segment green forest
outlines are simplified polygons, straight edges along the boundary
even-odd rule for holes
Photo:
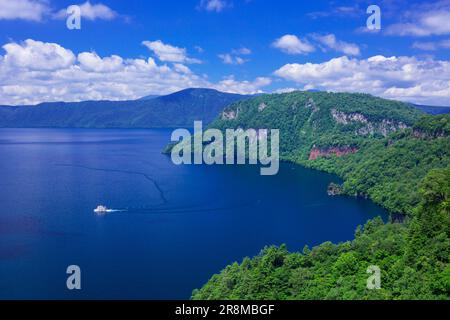
[[[338,188],[342,196],[355,196],[369,198],[401,218],[385,223],[379,218],[370,221],[364,226],[358,227],[353,241],[336,244],[328,243],[312,248],[305,247],[302,252],[290,253],[286,247],[266,247],[259,255],[228,266],[219,274],[215,275],[201,288],[193,291],[192,299],[450,299],[450,269],[449,265],[450,243],[450,199],[450,115],[428,116],[407,104],[359,94],[312,92],[295,92],[290,94],[267,95],[235,103],[226,109],[210,126],[221,129],[232,128],[280,128],[280,144],[281,158],[308,167],[336,174],[345,181]],[[367,268],[373,264],[381,269],[381,289],[370,290],[365,286],[368,278]],[[314,150],[318,151],[319,157],[311,157]]]

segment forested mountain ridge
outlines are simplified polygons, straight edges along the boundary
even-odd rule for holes
[[[358,228],[354,240],[339,244],[325,243],[312,249],[305,248],[302,253],[289,253],[285,247],[268,247],[253,259],[245,258],[241,264],[235,263],[227,267],[219,274],[212,277],[204,287],[193,292],[192,299],[450,299],[450,270],[449,263],[450,241],[450,114],[433,116],[425,115],[410,105],[372,97],[367,95],[295,92],[289,94],[264,96],[236,103],[226,109],[210,126],[223,130],[229,128],[257,128],[280,129],[280,147],[282,159],[295,162],[305,166],[337,174],[344,179],[344,184],[333,186],[332,194],[340,193],[367,197],[387,208],[392,213],[398,213],[406,217],[403,223],[385,223],[380,219],[369,221],[364,228]],[[382,286],[380,290],[366,289],[367,267],[375,265],[381,269]]]
[[[307,160],[313,147],[319,148],[342,147],[357,147],[368,138],[377,138],[386,137],[389,133],[412,126],[423,113],[415,108],[400,102],[387,100],[363,94],[312,92],[297,92],[282,94],[266,95],[235,103],[225,109],[220,116],[212,123],[210,127],[223,128],[233,127],[252,128],[280,128],[281,151],[283,156],[291,158],[296,161]]]
[[[253,97],[251,96],[226,93],[211,89],[190,88],[164,96],[146,96],[137,100],[121,101],[93,101],[71,102],[55,102],[43,103],[33,106],[0,106],[0,127],[17,127],[21,128],[32,127],[79,128],[144,128],[167,127],[192,127],[194,120],[200,120],[207,124],[214,120],[218,113],[234,102]],[[421,109],[431,113],[444,113],[450,108],[436,107],[415,106],[415,109]],[[392,123],[383,123],[381,127],[361,129],[377,131],[388,130]],[[337,118],[341,117],[341,113],[335,113]],[[266,95],[258,95],[262,97]]]
[[[187,89],[169,95],[157,97],[146,97],[142,99],[129,101],[89,101],[68,103],[62,102],[44,103],[34,106],[21,106],[17,107],[7,106],[0,106],[0,127],[17,127],[21,128],[32,127],[79,128],[144,128],[167,127],[192,127],[195,120],[201,120],[207,123],[211,122],[222,109],[233,102],[248,98],[243,95],[225,93],[210,89]]]
[[[251,299],[267,300],[282,299],[333,299],[344,300],[389,299],[393,300],[402,299],[410,300],[423,299],[450,299],[450,272],[449,259],[450,241],[449,237],[450,225],[450,166],[443,169],[431,170],[421,184],[419,191],[421,200],[412,219],[403,223],[385,223],[379,218],[369,221],[363,228],[359,227],[356,231],[354,240],[338,244],[327,242],[311,249],[306,246],[302,252],[289,253],[286,247],[267,247],[257,256],[251,259],[245,258],[240,264],[234,263],[228,266],[219,274],[215,275],[200,289],[193,291],[192,298],[196,300]],[[366,284],[371,273],[366,272],[372,267],[380,268],[380,289],[369,289]]]
[[[280,155],[282,160],[291,161],[309,167],[337,174],[346,180],[341,190],[347,194],[358,195],[368,197],[395,213],[410,214],[419,201],[416,191],[419,183],[431,169],[444,167],[449,163],[450,155],[448,140],[448,120],[450,115],[428,116],[408,104],[379,98],[363,94],[312,92],[295,92],[286,94],[266,95],[243,101],[237,102],[226,108],[210,126],[224,130],[228,128],[280,129]],[[428,136],[434,129],[442,135]]]

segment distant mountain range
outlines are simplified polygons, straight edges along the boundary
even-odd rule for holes
[[[235,102],[257,96],[242,95],[220,92],[212,89],[192,88],[163,96],[148,95],[137,100],[123,101],[89,101],[68,103],[64,102],[43,103],[33,106],[0,106],[0,127],[53,127],[62,128],[66,127],[83,128],[144,128],[167,127],[192,127],[194,120],[201,120],[205,123],[210,123],[226,107]],[[432,114],[449,113],[450,107],[435,107],[415,105],[415,107],[425,112]]]
[[[435,115],[442,114],[449,114],[450,112],[450,106],[433,106],[417,105],[413,105],[417,108],[429,114]]]
[[[194,120],[201,120],[207,123],[211,122],[225,107],[237,101],[249,98],[249,96],[225,93],[210,89],[188,89],[164,96],[148,96],[137,100],[127,101],[89,101],[68,103],[62,102],[43,103],[33,106],[0,106],[0,127],[53,127],[62,128],[66,127],[83,128],[144,128],[167,127],[192,127]]]
[[[142,97],[138,100],[152,100],[161,96],[157,95],[148,95],[143,97]]]

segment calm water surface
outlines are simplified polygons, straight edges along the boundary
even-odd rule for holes
[[[386,218],[386,212],[369,201],[347,197],[328,197],[325,191],[329,182],[338,181],[336,177],[290,164],[282,164],[278,176],[264,177],[259,175],[259,168],[246,166],[175,166],[161,151],[169,140],[171,130],[92,130],[70,129],[0,129],[0,298],[125,299],[188,299],[193,289],[199,287],[228,264],[256,254],[266,245],[287,243],[289,250],[301,250],[304,245],[312,246],[328,240],[336,242],[352,239],[356,226],[379,214]],[[83,290],[74,292],[66,289],[66,267],[73,264],[81,266]],[[124,211],[98,217],[92,210],[99,204]]]

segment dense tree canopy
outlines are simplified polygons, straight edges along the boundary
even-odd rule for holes
[[[241,264],[235,263],[227,267],[219,275],[214,275],[204,287],[193,292],[193,299],[448,299],[450,294],[450,268],[449,263],[450,241],[448,236],[450,231],[450,186],[450,166],[444,169],[432,170],[421,184],[420,193],[421,201],[413,218],[405,223],[385,223],[379,218],[370,221],[362,228],[357,228],[354,241],[337,244],[325,243],[312,249],[305,248],[302,253],[289,253],[285,246],[265,248],[258,256],[251,259],[245,258]],[[366,270],[373,264],[381,269],[381,289],[369,290],[366,285],[369,275]]]
[[[343,178],[344,182],[338,189],[348,195],[365,196],[395,213],[404,215],[405,221],[384,223],[379,217],[358,228],[353,241],[338,244],[326,243],[311,249],[306,247],[302,253],[289,253],[286,247],[267,247],[257,256],[228,266],[219,274],[213,276],[204,287],[193,292],[193,299],[450,299],[450,268],[449,264],[450,244],[450,160],[449,115],[425,116],[412,107],[402,103],[375,98],[368,95],[297,92],[290,94],[265,96],[235,103],[226,110],[227,117],[221,116],[210,126],[220,128],[280,128],[282,158],[309,167],[334,173]],[[381,290],[369,290],[366,286],[369,266],[378,266],[381,271]],[[331,147],[351,148],[352,152],[339,157],[329,151]],[[317,148],[321,149],[320,157],[310,158],[310,151]]]

